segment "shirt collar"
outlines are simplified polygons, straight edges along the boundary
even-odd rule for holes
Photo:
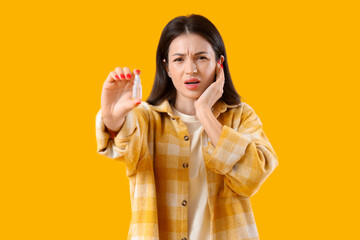
[[[228,108],[234,108],[239,106],[242,104],[229,105],[220,99],[220,100],[217,101],[212,108],[212,111],[215,117],[217,118],[220,114],[225,112]],[[150,105],[151,108],[158,112],[166,113],[172,117],[174,117],[173,114],[171,107],[168,101],[169,100],[165,100],[158,105],[154,106],[155,105]]]
[[[224,102],[224,101],[220,99],[220,100],[217,101],[212,108],[212,111],[215,117],[218,118],[218,116],[226,111],[228,110],[226,109],[233,108],[237,107],[241,105],[241,103],[233,105],[229,105]]]

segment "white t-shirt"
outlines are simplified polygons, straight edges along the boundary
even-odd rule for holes
[[[200,121],[194,116],[184,114],[178,111],[172,106],[173,114],[179,117],[187,127],[190,137],[191,152],[189,166],[189,189],[188,212],[188,224],[189,240],[210,240],[210,213],[208,205],[208,193],[206,171],[202,150],[201,135],[202,126]]]

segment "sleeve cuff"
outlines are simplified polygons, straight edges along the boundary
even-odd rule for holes
[[[97,114],[96,117],[96,132],[97,148],[97,152],[99,152],[99,153],[105,150],[107,146],[110,136],[110,134],[106,131],[105,126],[101,113],[101,109],[100,109]]]
[[[205,159],[205,163],[209,168],[218,173],[223,175],[227,174],[245,153],[246,148],[251,141],[251,137],[250,134],[244,134],[240,133],[233,129],[225,125],[224,125],[221,133],[219,141],[215,147],[209,142],[204,152],[208,156],[203,159]]]
[[[136,120],[133,111],[129,112],[125,119],[123,125],[118,133],[114,137],[112,142],[111,135],[107,130],[103,120],[102,113],[101,115],[101,108],[96,115],[96,133],[97,145],[97,149],[98,153],[106,151],[109,146],[110,142],[115,144],[114,148],[120,153],[126,151],[126,147],[128,142],[130,141],[133,134],[137,128],[136,125]]]
[[[115,135],[114,141],[116,146],[121,148],[122,144],[127,143],[130,141],[135,132],[137,128],[137,122],[135,114],[136,109],[130,111],[125,118],[124,122],[120,130],[116,136]]]

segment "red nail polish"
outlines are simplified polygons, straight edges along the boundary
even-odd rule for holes
[[[125,75],[123,74],[121,74],[120,77],[121,79],[125,79]]]
[[[223,68],[223,64],[221,64],[222,69]]]
[[[129,73],[128,75],[127,73],[126,78],[130,79],[132,77]]]
[[[140,70],[137,69],[136,72],[136,74],[140,74]]]
[[[116,77],[114,78],[119,79],[119,76],[117,75],[114,76]]]

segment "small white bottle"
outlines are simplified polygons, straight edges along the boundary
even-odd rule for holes
[[[140,76],[139,74],[135,74],[135,76],[133,88],[133,98],[136,99],[141,99],[142,97],[142,89]]]

